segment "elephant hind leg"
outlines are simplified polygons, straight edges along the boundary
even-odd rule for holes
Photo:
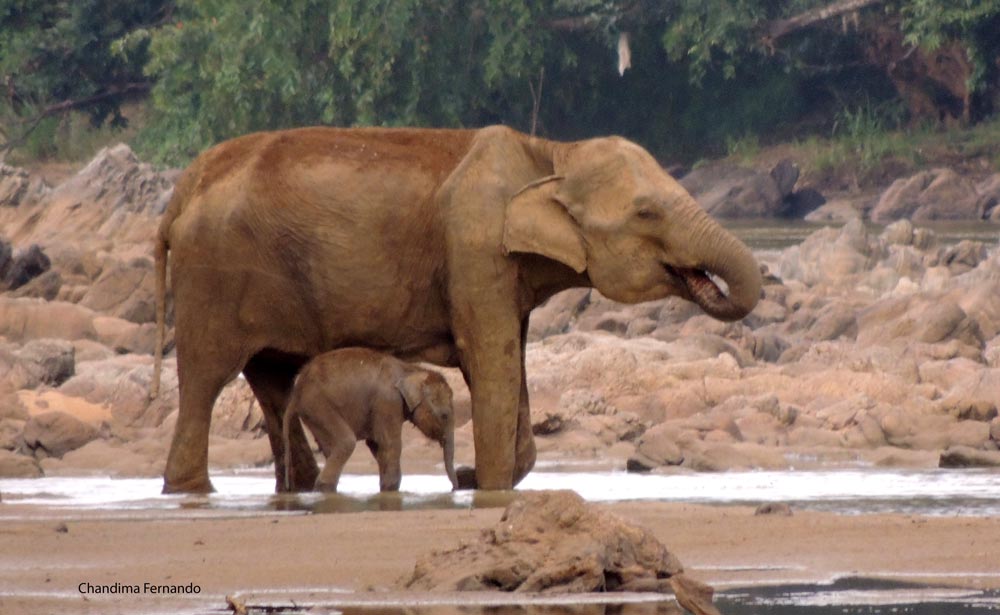
[[[212,412],[216,398],[224,386],[235,377],[241,364],[239,355],[236,351],[228,354],[220,347],[214,347],[211,353],[207,353],[196,344],[190,344],[179,336],[177,345],[179,390],[179,411],[164,473],[163,493],[208,493],[214,490],[208,475],[208,443]]]
[[[344,419],[334,411],[325,415],[322,423],[310,421],[310,426],[326,458],[324,467],[315,481],[315,490],[320,491],[335,492],[343,469],[350,458],[356,446],[356,435]]]
[[[250,359],[244,369],[243,373],[263,412],[269,439],[275,462],[276,492],[290,492],[306,491],[312,488],[318,473],[316,462],[299,421],[294,420],[290,423],[288,436],[291,450],[291,465],[286,475],[283,431],[283,418],[294,381],[299,365],[295,362],[266,357],[259,354]],[[290,484],[286,484],[286,476],[290,478]]]

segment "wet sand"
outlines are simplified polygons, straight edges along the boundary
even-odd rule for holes
[[[129,613],[226,611],[226,595],[237,595],[253,604],[326,604],[390,600],[413,601],[421,597],[397,593],[396,581],[410,573],[418,556],[474,539],[500,519],[504,497],[499,497],[487,508],[312,514],[273,513],[256,516],[217,516],[166,519],[146,516],[108,519],[102,511],[74,511],[68,521],[53,520],[47,507],[44,519],[33,520],[30,505],[16,505],[17,517],[0,523],[0,613]],[[719,589],[791,582],[827,582],[845,575],[938,583],[980,589],[1000,589],[1000,519],[977,517],[926,517],[906,515],[844,515],[799,511],[790,516],[754,516],[752,508],[659,503],[595,504],[649,528],[682,561],[690,575]],[[198,586],[197,595],[152,593],[146,586]],[[98,593],[85,586],[117,588],[118,594]],[[138,593],[120,593],[137,587]]]

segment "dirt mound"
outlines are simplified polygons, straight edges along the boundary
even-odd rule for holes
[[[477,542],[465,543],[454,549],[432,552],[418,561],[411,577],[402,583],[406,589],[448,591],[491,591],[563,593],[622,591],[647,591],[674,592],[683,607],[695,613],[717,613],[711,603],[711,589],[684,576],[681,562],[646,529],[631,524],[612,514],[596,510],[572,491],[526,493],[509,505],[495,528],[484,531]]]

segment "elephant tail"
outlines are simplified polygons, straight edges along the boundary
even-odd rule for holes
[[[161,380],[163,353],[165,343],[166,311],[166,284],[168,257],[170,246],[169,238],[172,225],[182,212],[200,178],[201,157],[199,158],[182,174],[175,184],[172,196],[162,217],[156,234],[154,250],[155,269],[156,341],[154,352],[154,371],[150,388],[150,398],[155,399],[159,395]]]
[[[155,249],[155,269],[156,339],[154,351],[154,368],[150,391],[150,399],[158,398],[160,388],[163,357],[163,352],[165,341],[166,286],[167,264],[169,246],[165,234],[161,232],[157,234]]]

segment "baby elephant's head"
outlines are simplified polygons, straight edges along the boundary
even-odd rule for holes
[[[440,443],[443,449],[445,468],[453,487],[457,489],[458,483],[454,468],[454,416],[452,400],[452,390],[442,376],[436,372],[426,371],[417,371],[406,376],[396,384],[408,409],[409,419],[427,437]]]

